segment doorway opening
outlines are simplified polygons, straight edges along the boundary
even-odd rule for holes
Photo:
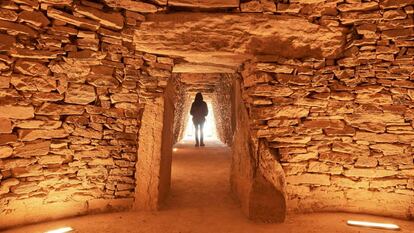
[[[216,123],[213,108],[211,101],[206,100],[207,106],[210,111],[206,117],[206,120],[203,128],[204,134],[204,139],[207,141],[218,141],[216,125]],[[184,123],[186,124],[184,133],[182,141],[187,141],[194,140],[195,136],[195,128],[191,118],[191,116],[189,112],[187,116],[188,120]]]
[[[237,74],[201,74],[177,73],[172,76],[176,89],[176,95],[174,129],[174,143],[172,156],[171,183],[171,187],[169,195],[164,206],[167,209],[179,209],[184,208],[195,209],[204,208],[202,209],[216,208],[219,206],[224,209],[231,209],[235,205],[234,201],[229,194],[231,189],[229,179],[230,175],[232,150],[231,145],[233,130],[231,123],[233,116],[232,107],[233,83]],[[203,99],[207,103],[208,112],[204,126],[204,147],[195,147],[195,129],[190,112],[191,106],[197,93],[202,93]]]

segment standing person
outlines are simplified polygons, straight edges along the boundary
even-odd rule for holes
[[[191,107],[190,114],[194,117],[192,118],[195,128],[195,133],[196,147],[201,146],[206,146],[203,142],[203,127],[205,122],[205,118],[208,114],[208,110],[207,105],[205,101],[203,101],[203,97],[201,93],[199,91],[196,95]],[[200,129],[200,141],[199,139],[198,132]]]

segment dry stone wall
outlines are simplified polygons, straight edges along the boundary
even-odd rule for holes
[[[214,112],[215,119],[218,136],[221,141],[229,146],[231,146],[233,139],[233,129],[232,118],[234,117],[232,111],[233,105],[232,101],[233,87],[234,78],[235,80],[238,76],[234,74],[222,74],[216,85],[212,100],[212,105]]]
[[[257,60],[245,65],[243,72],[243,98],[248,107],[253,137],[266,140],[269,146],[278,150],[278,156],[286,176],[287,207],[290,212],[337,211],[361,212],[412,219],[414,215],[414,114],[414,95],[414,44],[413,1],[370,1],[354,3],[347,3],[340,1],[321,2],[318,6],[319,12],[305,11],[309,6],[292,0],[290,4],[279,3],[286,9],[285,13],[292,14],[308,13],[308,18],[322,23],[348,27],[347,46],[343,56],[337,59],[288,59],[268,56],[258,57]]]
[[[134,177],[137,158],[137,138],[142,110],[147,100],[161,94],[171,74],[173,59],[137,52],[132,45],[133,27],[145,19],[145,15],[125,9],[111,9],[104,5],[87,1],[1,1],[0,6],[0,191],[0,228],[25,223],[89,212],[129,208],[134,197],[135,181]]]

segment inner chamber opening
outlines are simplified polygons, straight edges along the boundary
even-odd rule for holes
[[[213,106],[211,102],[211,100],[204,100],[206,101],[209,112],[207,116],[206,115],[206,120],[203,128],[204,138],[205,142],[212,141],[219,141],[217,134],[216,123]],[[194,141],[195,135],[195,127],[192,120],[192,117],[188,111],[187,116],[188,120],[184,123],[186,124],[184,133],[183,138],[181,141]]]
[[[169,194],[164,206],[166,209],[195,208],[211,208],[215,206],[223,206],[221,197],[225,197],[229,194],[230,188],[229,179],[230,175],[231,153],[231,142],[233,133],[232,118],[232,103],[233,83],[235,74],[206,74],[174,73],[172,79],[175,87],[174,122],[173,132],[174,136],[174,142],[171,167],[171,186]],[[190,112],[191,106],[198,92],[202,93],[203,99],[206,103],[208,108],[208,112],[204,126],[204,147],[195,147],[195,129]],[[229,197],[228,202],[224,203],[229,209],[234,204]]]
[[[194,100],[195,96],[198,92],[202,93],[203,99],[206,103],[208,108],[208,114],[203,129],[205,142],[210,142],[221,143],[230,147],[233,133],[232,118],[232,87],[235,74],[202,74],[180,73],[174,75],[176,90],[175,117],[174,122],[174,143],[195,143],[195,129],[190,112],[191,106]]]

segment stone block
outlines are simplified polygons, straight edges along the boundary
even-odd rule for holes
[[[339,4],[337,7],[338,10],[342,12],[357,11],[367,11],[379,9],[379,6],[377,2],[364,2],[362,3],[349,3]]]
[[[289,106],[271,107],[262,108],[255,110],[253,110],[255,115],[252,117],[262,120],[268,120],[276,118],[298,118],[307,117],[309,114],[309,108],[307,107],[297,106],[293,106],[287,105]]]
[[[406,179],[383,179],[381,180],[374,180],[370,181],[369,187],[372,188],[381,188],[396,187],[400,185],[407,185],[408,180]]]
[[[324,161],[341,164],[353,164],[356,159],[359,156],[355,154],[342,153],[340,152],[335,152],[331,151],[333,152],[321,152],[319,156],[319,160]]]
[[[78,170],[77,175],[79,177],[85,177],[83,176],[90,177],[104,177],[104,178],[108,177],[108,170],[105,168],[101,166],[100,166],[92,168],[84,169],[83,168]]]
[[[95,89],[94,87],[90,85],[80,84],[71,83],[68,88],[65,95],[65,102],[69,103],[85,105],[95,101],[96,97]]]
[[[344,171],[344,175],[348,177],[359,177],[374,178],[378,178],[394,176],[398,174],[398,172],[397,171],[381,169],[357,168],[350,168],[352,169],[346,170]]]
[[[18,130],[19,139],[23,141],[33,141],[39,139],[44,139],[61,138],[65,138],[70,135],[69,134],[65,129],[45,130],[40,130],[42,129],[37,130],[33,129],[34,130],[28,129],[20,129],[22,130]]]
[[[138,102],[138,94],[134,93],[115,93],[110,96],[111,102],[111,103],[126,102],[130,102],[134,103]]]
[[[148,3],[135,1],[129,0],[121,0],[123,1],[115,0],[104,0],[107,5],[113,7],[117,7],[126,9],[130,11],[138,12],[143,13],[153,13],[157,12],[157,7],[154,5]]]
[[[12,131],[12,123],[10,119],[8,118],[0,117],[0,133],[11,133]]]
[[[78,27],[90,30],[95,31],[99,29],[99,23],[95,22],[95,21],[83,18],[77,17],[62,11],[60,11],[50,7],[47,11],[47,16],[54,19],[59,20]]]
[[[310,161],[308,166],[307,171],[313,173],[318,173],[337,174],[341,174],[343,170],[342,166],[337,164],[332,163],[328,163],[315,161]]]
[[[19,13],[18,21],[21,22],[23,22],[31,24],[37,27],[43,27],[47,26],[50,22],[46,16],[40,11],[39,11],[33,10],[35,11],[23,11]]]
[[[36,114],[39,115],[79,115],[84,114],[85,110],[84,106],[76,105],[62,105],[53,103],[49,103],[45,102],[37,109]]]
[[[263,8],[260,1],[256,0],[251,0],[253,1],[245,2],[240,3],[240,8],[241,12],[259,13],[263,12]]]
[[[102,139],[103,135],[102,132],[94,130],[95,129],[88,128],[84,129],[82,128],[76,127],[73,133],[73,135],[78,136],[80,136],[88,138],[98,139]]]
[[[47,76],[50,72],[49,68],[44,65],[43,63],[19,59],[15,64],[14,70],[24,75],[35,76]]]
[[[14,134],[0,134],[0,145],[4,145],[16,142],[17,140],[17,136]]]
[[[0,168],[4,170],[8,170],[13,169],[19,167],[27,167],[30,165],[34,164],[36,161],[36,159],[32,158],[30,159],[6,159],[0,160]]]
[[[115,164],[113,159],[111,158],[102,159],[98,158],[96,158],[92,159],[92,160],[88,162],[88,165],[96,166],[100,165],[101,166],[114,166]]]
[[[406,154],[409,153],[409,148],[407,145],[395,144],[381,143],[377,143],[379,144],[370,145],[370,148],[381,153],[386,156],[399,155],[401,156]]]
[[[309,153],[297,154],[283,155],[282,153],[282,157],[281,161],[292,162],[292,163],[296,162],[300,162],[305,161],[318,159],[318,153],[316,152],[307,152]]]
[[[360,156],[366,156],[370,154],[370,152],[369,147],[365,145],[361,145],[356,143],[352,143],[338,142],[337,141],[332,144],[332,151],[337,152],[346,153],[355,155]]]
[[[10,157],[13,153],[13,148],[9,146],[0,146],[0,159],[2,159]]]
[[[39,141],[35,141],[28,143],[24,144],[23,146],[17,147],[15,148],[14,153],[16,157],[28,158],[34,156],[42,155],[46,155],[49,153],[51,141],[47,141],[37,140]]]
[[[270,139],[270,141],[275,142],[284,143],[301,144],[305,144],[311,141],[311,137],[307,136],[293,136],[291,137],[274,137]]]
[[[48,155],[44,156],[40,156],[38,162],[39,164],[44,165],[58,164],[62,164],[65,160],[66,159],[59,155]]]
[[[332,176],[331,179],[332,184],[337,186],[350,188],[354,189],[361,188],[368,189],[369,187],[369,182],[367,181],[356,181],[345,177],[337,176]]]
[[[355,140],[365,141],[374,142],[381,142],[392,143],[399,142],[399,139],[397,135],[391,134],[378,134],[374,133],[364,132],[357,131],[355,136],[354,137]]]
[[[3,42],[0,45],[0,51],[8,51],[13,47],[14,47],[16,43],[16,39],[15,37],[4,34],[0,34],[0,40]]]
[[[0,117],[2,118],[21,119],[29,119],[34,117],[34,110],[33,106],[12,106],[6,105],[8,106],[0,106]]]
[[[355,164],[355,167],[359,167],[372,168],[376,167],[378,164],[378,160],[376,158],[372,157],[364,156],[359,156]]]
[[[247,91],[248,94],[252,96],[267,97],[279,97],[281,96],[285,97],[290,96],[293,92],[291,88],[285,86],[281,86],[261,85],[257,85],[255,86],[254,86]]]
[[[10,84],[10,77],[0,76],[0,89],[5,89],[9,88]],[[0,36],[0,41],[2,41],[1,34]],[[1,50],[1,44],[0,46],[0,52]]]
[[[57,86],[56,81],[54,78],[50,77],[33,77],[29,76],[15,75],[17,76],[12,76],[10,82],[17,90],[24,91],[33,91],[50,92],[54,90],[56,90]]]
[[[8,33],[9,34],[14,36],[19,35],[25,35],[31,37],[37,37],[38,35],[38,33],[36,31],[29,27],[23,24],[19,24],[17,23],[0,20],[0,29],[7,31]]]
[[[76,5],[75,7],[75,11],[79,13],[97,21],[103,26],[106,27],[119,30],[123,28],[124,24],[124,19],[121,13],[115,12],[107,13],[92,7],[88,7],[80,5]]]
[[[54,51],[40,50],[32,50],[20,48],[12,48],[14,49],[10,49],[10,55],[13,57],[18,58],[37,59],[56,59],[58,55],[62,55],[66,53],[63,51],[58,50]]]
[[[287,176],[286,180],[288,184],[296,185],[299,184],[321,185],[329,185],[331,184],[330,180],[330,176],[325,174],[301,174],[303,175]]]

